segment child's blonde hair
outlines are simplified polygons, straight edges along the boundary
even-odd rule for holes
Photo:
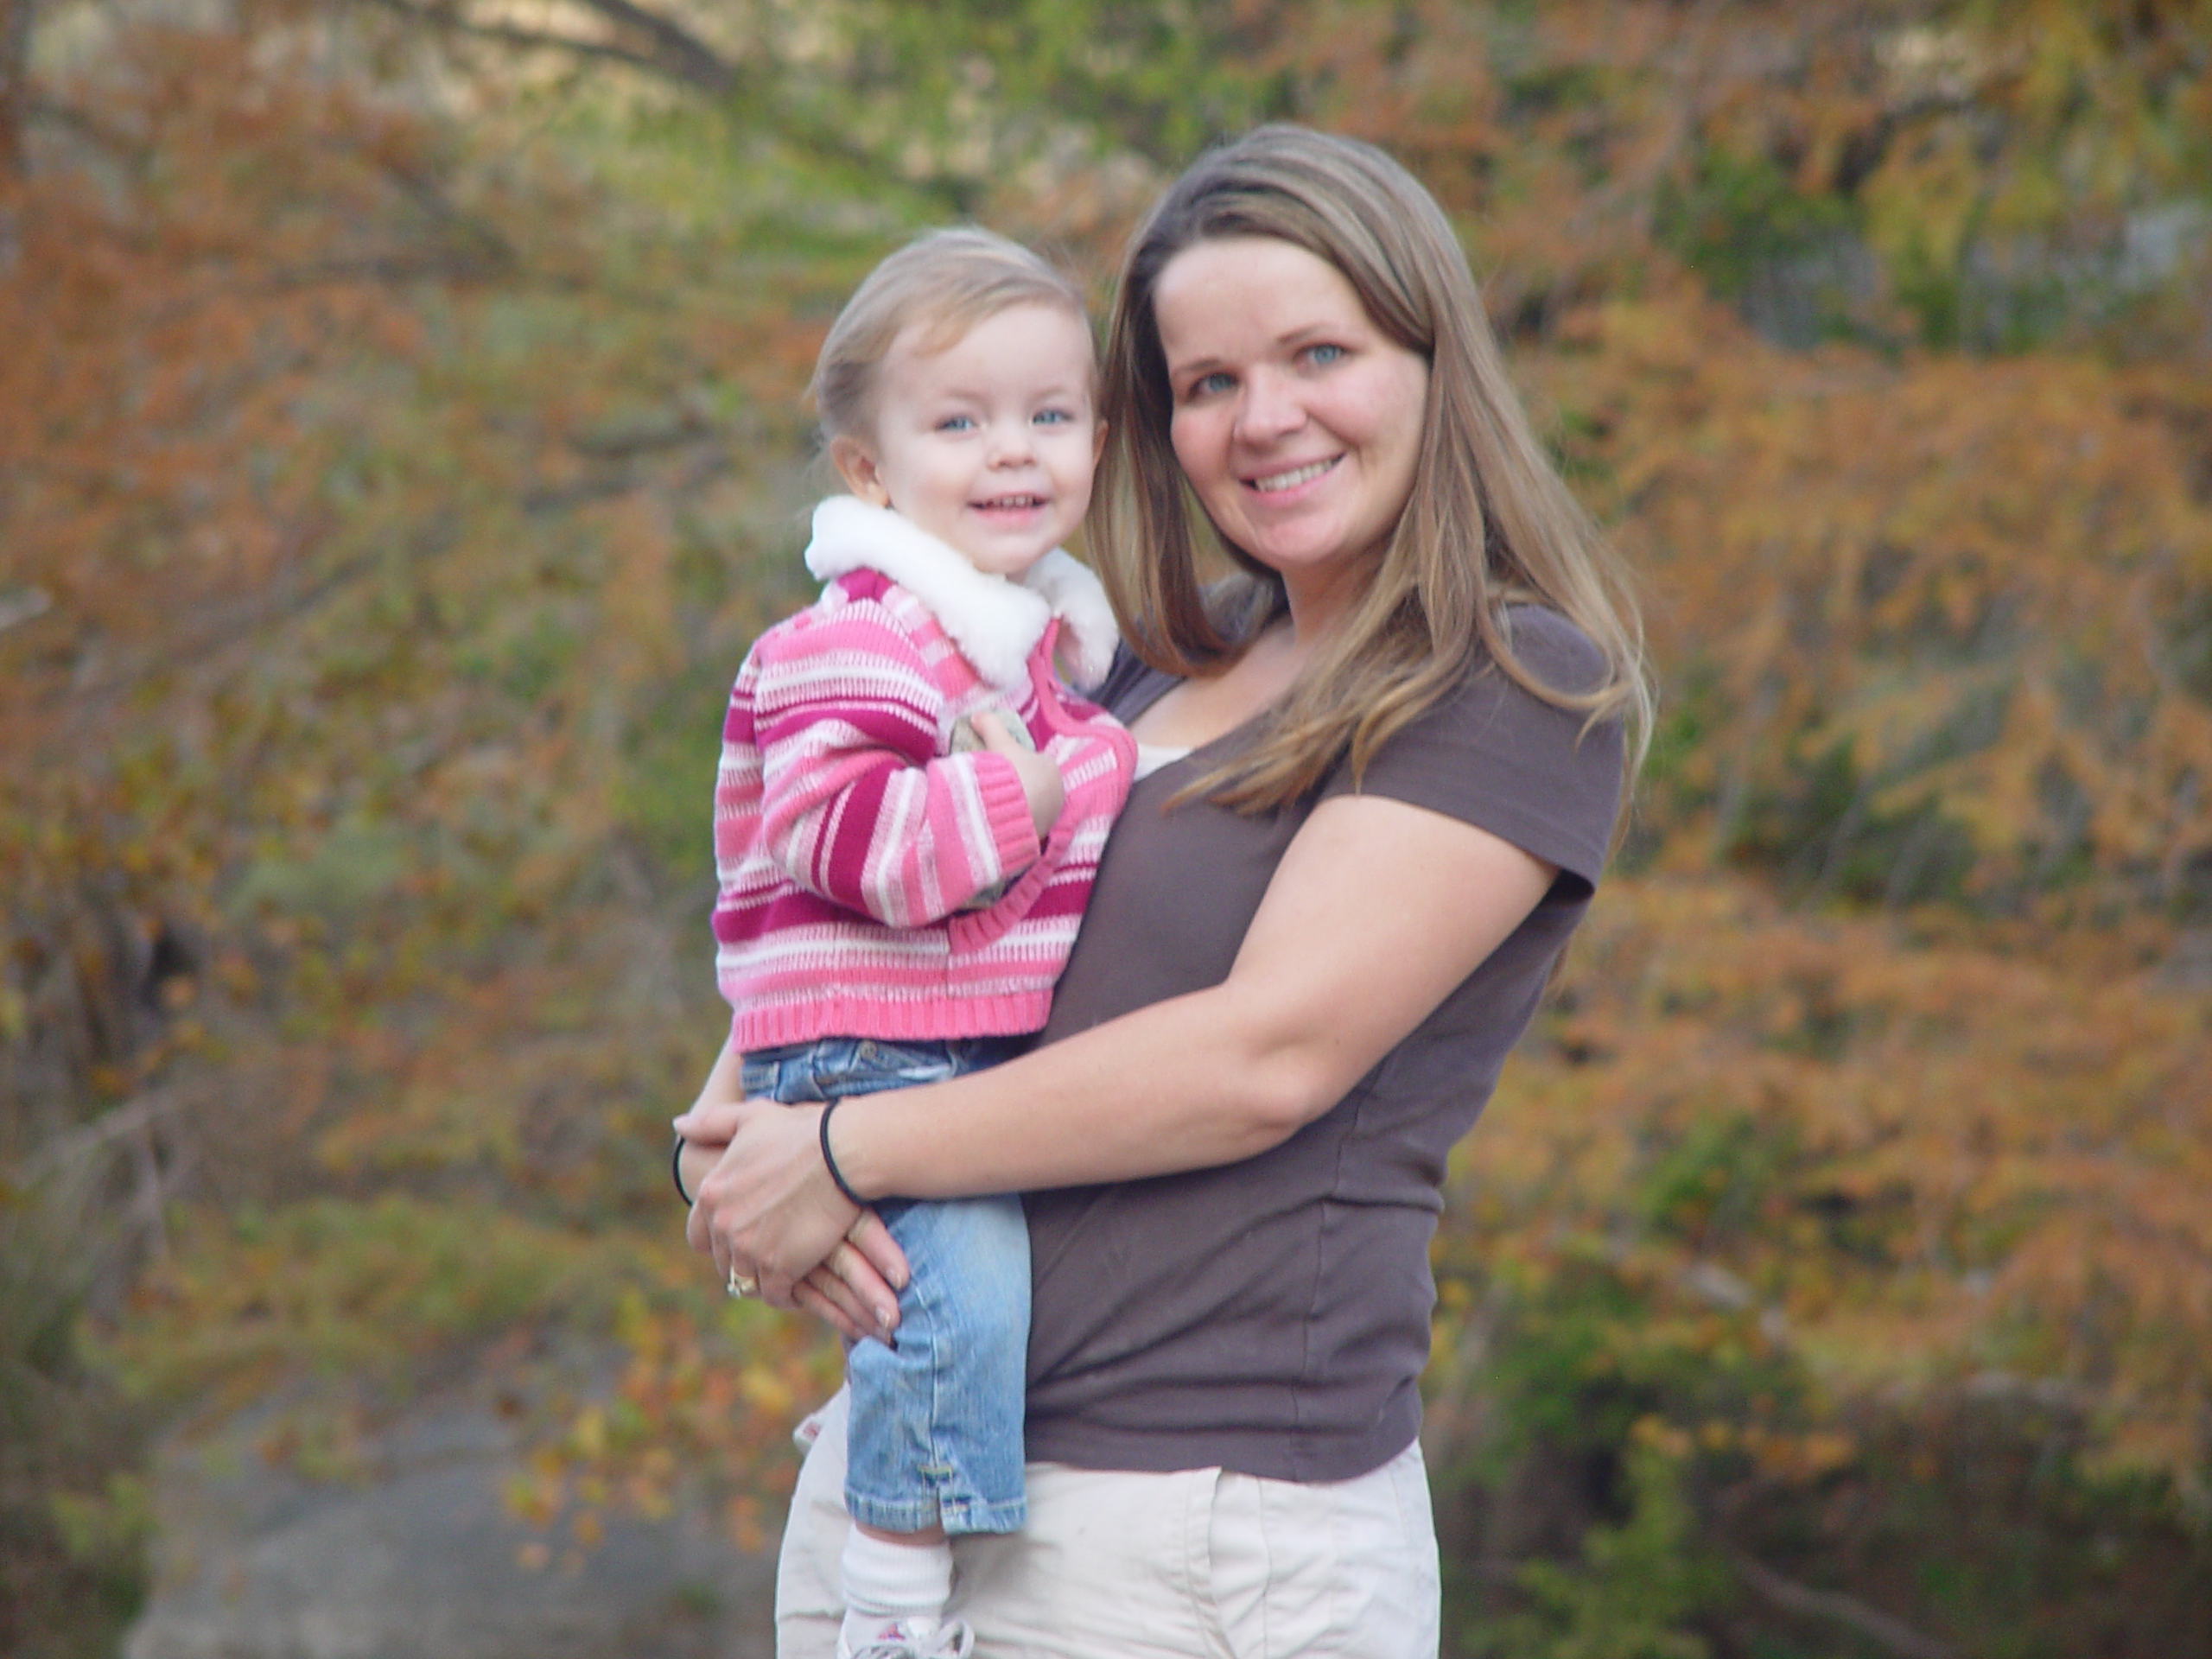
[[[1043,303],[1064,307],[1089,327],[1084,298],[1074,281],[1028,248],[976,226],[926,232],[878,264],[848,301],[823,342],[810,387],[824,442],[869,435],[876,372],[903,331],[917,323],[924,326],[923,351],[945,349],[979,322],[1020,304]]]

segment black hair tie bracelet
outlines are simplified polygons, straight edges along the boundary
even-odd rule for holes
[[[832,1152],[830,1134],[831,1116],[840,1101],[833,1100],[824,1106],[818,1121],[820,1148],[825,1168],[841,1194],[858,1208],[868,1208],[868,1201],[861,1197],[849,1185],[839,1167]]]
[[[680,1134],[675,1136],[671,1165],[671,1176],[676,1190],[688,1209],[693,1206],[693,1197],[686,1191],[682,1179],[681,1159],[688,1143]]]

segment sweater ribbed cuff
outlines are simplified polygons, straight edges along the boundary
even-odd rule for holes
[[[1002,755],[986,752],[974,756],[976,785],[998,860],[1001,879],[1033,863],[1043,850],[1018,773],[1012,762]]]

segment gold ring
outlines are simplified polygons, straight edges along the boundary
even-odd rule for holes
[[[734,1299],[742,1299],[756,1295],[760,1290],[758,1279],[741,1275],[734,1264],[729,1269],[726,1283],[727,1293]]]

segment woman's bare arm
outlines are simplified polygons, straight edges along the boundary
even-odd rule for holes
[[[927,1088],[848,1100],[837,1108],[830,1138],[842,1173],[861,1196],[949,1197],[1136,1178],[1237,1161],[1273,1147],[1328,1109],[1502,942],[1543,896],[1554,868],[1501,838],[1450,817],[1382,797],[1342,797],[1317,806],[1284,854],[1228,976],[1220,985],[1137,1010],[998,1068]],[[736,1109],[678,1120],[678,1129],[712,1141],[742,1119],[730,1153],[701,1184],[699,1229],[718,1261],[759,1271],[773,1298],[830,1250],[854,1212],[823,1172],[816,1111]]]

